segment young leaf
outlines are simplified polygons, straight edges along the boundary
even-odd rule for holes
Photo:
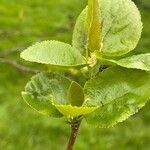
[[[111,57],[124,55],[135,48],[141,36],[142,26],[141,17],[139,12],[137,8],[134,3],[130,0],[108,0],[110,1],[103,0],[99,0],[100,6],[100,11],[101,31],[101,38],[103,45],[102,49],[101,50],[102,55],[103,55]],[[86,31],[85,21],[87,17],[88,12],[87,7],[80,15],[78,19],[77,20],[74,30],[73,39],[73,46],[82,51],[86,44],[87,44],[87,40],[86,40],[88,35],[85,31]]]
[[[50,116],[61,116],[57,109],[54,107],[53,103],[58,104],[66,104],[67,102],[67,93],[71,83],[71,81],[64,77],[54,73],[44,72],[42,72],[32,77],[31,81],[27,83],[26,87],[24,92],[22,92],[22,95],[25,101],[33,108],[39,112]]]
[[[129,57],[123,58],[119,60],[108,59],[104,58],[98,56],[98,58],[100,62],[101,63],[106,64],[104,63],[108,64],[117,65],[127,68],[132,68],[139,69],[147,71],[150,71],[150,53],[146,54],[144,54],[134,55]]]
[[[100,50],[101,44],[101,24],[100,9],[99,0],[88,0],[88,8],[87,23],[87,30],[88,34],[87,41],[88,41],[87,46],[90,51],[99,50]]]
[[[96,105],[101,106],[94,112],[88,115],[87,115],[86,119],[89,124],[100,127],[110,127],[126,119],[130,116],[137,112],[140,108],[144,106],[146,102],[150,99],[150,74],[144,71],[132,69],[128,69],[119,67],[113,67],[105,70],[95,78],[87,82],[84,89],[85,93],[85,97],[86,105],[89,106],[93,105],[98,106]]]
[[[75,117],[83,115],[89,114],[95,111],[98,107],[98,106],[89,107],[85,106],[77,107],[78,106],[64,105],[54,105],[64,116],[71,117]]]
[[[81,106],[83,104],[84,100],[84,95],[82,87],[76,82],[73,81],[70,86],[68,93],[68,99],[69,103],[73,106]]]
[[[45,42],[38,43],[28,48],[21,53],[21,58],[22,58],[28,61],[40,63],[45,64],[54,65],[52,66],[67,67],[75,67],[79,66],[81,67],[85,66],[85,63],[83,58],[79,51],[76,48],[72,47],[68,44],[62,42],[54,41],[43,41]]]

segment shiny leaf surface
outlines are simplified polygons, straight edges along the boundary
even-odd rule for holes
[[[139,70],[129,69],[118,67],[113,67],[103,71],[103,72],[93,79],[89,80],[86,84],[84,89],[85,93],[85,97],[86,105],[89,106],[100,106],[96,111],[88,115],[86,119],[88,123],[94,126],[103,127],[110,127],[118,123],[119,122],[123,121],[135,113],[141,108],[145,105],[145,104],[150,98],[150,74],[144,71]]]

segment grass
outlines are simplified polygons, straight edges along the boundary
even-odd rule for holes
[[[6,64],[0,64],[0,150],[54,150],[61,150],[65,149],[67,140],[69,135],[69,126],[62,120],[52,119],[38,114],[28,107],[21,98],[20,92],[23,90],[24,86],[31,76],[32,74],[23,73]],[[5,0],[0,0],[0,52],[2,53],[10,50],[11,49],[22,49],[38,41],[53,39],[71,43],[71,33],[76,19],[81,10],[85,7],[86,0],[50,0],[46,1],[40,0],[15,0],[11,1]],[[121,123],[113,128],[109,129],[100,129],[90,128],[84,121],[81,127],[79,136],[76,143],[75,150],[129,150],[149,150],[150,144],[150,103],[148,103],[140,112],[123,123]],[[150,10],[144,10],[140,7],[144,24],[144,29],[142,38],[135,52],[136,53],[149,52],[150,44],[150,27],[149,29],[150,22],[148,18],[150,17]],[[9,56],[9,58],[20,60],[18,54],[19,53]]]

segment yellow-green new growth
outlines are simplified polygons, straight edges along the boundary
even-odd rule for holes
[[[101,27],[100,12],[100,5],[98,0],[88,0],[88,8],[87,23],[87,31],[88,35],[87,40],[87,48],[91,51],[100,50],[101,46]]]

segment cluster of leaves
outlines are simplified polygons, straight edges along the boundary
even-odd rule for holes
[[[62,117],[64,116],[69,120],[76,117],[85,118],[88,124],[98,127],[110,127],[126,119],[135,113],[141,108],[143,107],[150,97],[150,54],[130,55],[130,53],[136,46],[140,38],[142,30],[142,24],[140,14],[134,3],[130,0],[112,0],[108,1],[102,0],[89,0],[88,5],[79,16],[74,29],[73,36],[72,46],[63,42],[53,41],[45,41],[34,45],[28,48],[21,53],[21,58],[32,62],[41,63],[46,65],[53,71],[48,71],[42,72],[32,77],[31,81],[26,85],[25,90],[22,94],[25,101],[34,109],[40,113],[46,115],[53,117]],[[85,81],[82,88],[81,75]],[[129,53],[127,58],[125,55]]]

